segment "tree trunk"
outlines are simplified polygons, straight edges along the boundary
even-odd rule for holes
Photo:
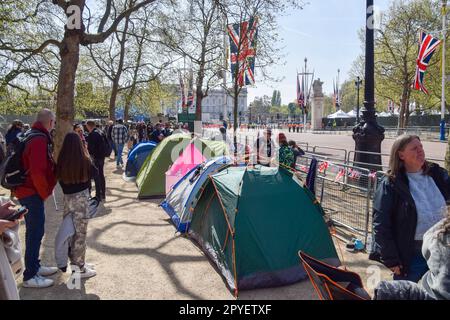
[[[120,45],[120,53],[119,62],[116,74],[114,78],[109,108],[109,116],[111,120],[115,120],[116,103],[119,86],[119,83],[123,70],[125,54],[125,46],[127,39],[127,34],[130,20],[130,16],[125,17],[125,22],[122,39],[119,41]],[[132,7],[134,2],[130,1],[128,9]]]
[[[114,121],[115,120],[116,120],[115,112],[116,110],[116,103],[119,86],[118,80],[120,80],[116,77],[113,83],[112,89],[109,106],[109,118]]]
[[[65,33],[60,52],[61,60],[57,93],[56,118],[55,154],[55,158],[57,158],[65,136],[68,132],[72,131],[75,114],[74,103],[75,80],[77,68],[79,62],[80,34],[75,31],[66,31]]]
[[[138,55],[136,61],[136,66],[134,70],[133,78],[132,83],[129,94],[127,95],[126,96],[126,101],[124,109],[124,121],[127,122],[129,118],[129,112],[132,100],[135,92],[137,79],[141,60],[142,58],[142,52],[143,40],[139,42],[139,44]]]
[[[407,91],[406,106],[405,112],[404,127],[405,129],[408,128],[410,116],[410,112],[409,108],[410,102],[410,97],[411,91],[408,87]]]
[[[409,111],[409,106],[408,108],[409,100],[409,84],[404,84],[403,89],[400,108],[399,117],[398,134],[402,134],[406,126],[407,122],[406,118]]]
[[[202,105],[203,93],[202,88],[203,78],[202,78],[197,81],[196,90],[196,113],[195,117],[196,121],[202,121]]]

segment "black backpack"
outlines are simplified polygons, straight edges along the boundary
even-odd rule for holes
[[[35,130],[30,130],[23,136],[19,138],[19,143],[15,147],[13,151],[5,160],[0,167],[0,171],[1,185],[6,189],[12,190],[17,187],[21,185],[26,181],[27,173],[22,166],[22,155],[25,149],[27,143],[35,137],[42,136],[48,138],[47,135],[42,132]]]
[[[105,157],[110,157],[111,154],[113,150],[112,146],[107,137],[107,136],[102,130],[98,129],[97,128],[97,133],[101,136],[102,140],[102,153],[104,156]]]

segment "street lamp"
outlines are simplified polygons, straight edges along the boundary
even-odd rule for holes
[[[360,97],[359,93],[360,91],[360,87],[362,83],[362,81],[358,75],[356,82],[355,80],[355,84],[357,91],[357,112],[356,119],[357,125],[360,121],[359,115],[360,113]]]
[[[374,0],[366,0],[366,34],[365,57],[365,90],[364,94],[365,98],[364,105],[362,108],[362,113],[361,120],[357,126],[353,129],[353,138],[355,141],[355,154],[354,161],[360,166],[377,171],[381,169],[381,143],[384,139],[384,128],[378,125],[376,118],[375,108],[374,79],[374,10]]]

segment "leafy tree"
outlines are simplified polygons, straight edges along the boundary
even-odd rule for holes
[[[112,10],[116,11],[115,0],[105,0],[103,12],[98,11],[101,15],[93,19],[86,0],[55,0],[51,1],[35,0],[30,1],[18,0],[16,1],[2,1],[1,12],[10,10],[11,14],[2,28],[2,35],[0,39],[1,64],[5,65],[0,74],[2,86],[17,86],[17,82],[31,78],[39,83],[43,82],[57,86],[56,121],[56,154],[58,152],[65,134],[72,130],[75,113],[75,80],[80,58],[80,47],[103,42],[115,32],[122,21],[134,12],[145,8],[157,0],[145,0],[137,1],[131,6],[116,15],[111,15]],[[94,21],[98,22],[95,33],[90,32]],[[16,11],[17,6],[22,10]]]
[[[430,95],[411,89],[415,73],[418,45],[419,30],[441,30],[441,10],[439,1],[425,0],[416,0],[407,2],[399,0],[395,0],[386,12],[382,14],[381,25],[375,41],[375,81],[376,105],[377,111],[385,111],[389,100],[393,101],[395,105],[400,106],[399,128],[408,127],[409,117],[414,110],[410,110],[410,104],[415,101],[417,105],[424,105],[423,111],[428,111],[432,109],[440,110],[441,84],[441,53],[439,48],[436,52],[425,76],[425,85],[429,91]],[[353,78],[357,76],[364,77],[364,58],[361,54],[354,62],[350,73]],[[364,46],[364,34],[361,29],[360,34],[361,41]],[[447,45],[450,50],[449,36],[447,32]],[[447,59],[450,63],[450,58],[447,54]],[[450,94],[449,86],[447,94]]]

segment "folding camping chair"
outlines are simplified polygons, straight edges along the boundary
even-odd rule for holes
[[[356,273],[344,270],[331,266],[309,256],[303,252],[299,250],[299,256],[302,264],[310,279],[312,284],[321,300],[371,300],[370,296],[364,288],[360,276]]]

